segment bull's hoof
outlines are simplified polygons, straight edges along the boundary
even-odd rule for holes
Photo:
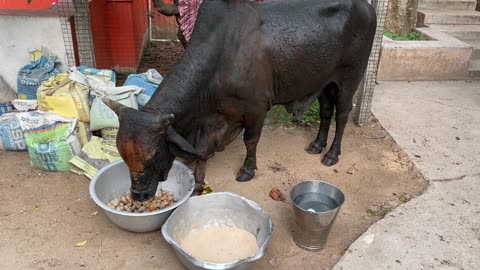
[[[330,166],[335,165],[339,161],[338,157],[329,157],[327,153],[327,156],[326,154],[322,160],[322,164],[326,166]]]
[[[251,180],[255,175],[255,171],[254,169],[250,169],[242,167],[239,172],[238,177],[237,175],[236,181],[243,182],[245,182]]]
[[[202,195],[203,189],[204,191],[205,184],[203,183],[195,183],[195,187],[193,192],[192,195],[193,196],[197,196]]]
[[[312,142],[305,150],[307,153],[312,154],[319,154],[326,148],[318,144],[314,142]]]

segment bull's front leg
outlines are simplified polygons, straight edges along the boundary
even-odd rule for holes
[[[258,114],[253,114],[252,117],[247,118],[245,123],[244,140],[247,152],[245,160],[243,165],[238,172],[236,180],[240,182],[250,181],[255,175],[255,170],[257,169],[256,160],[256,153],[257,145],[259,141],[264,122],[265,114],[259,117],[258,118]]]
[[[194,174],[195,180],[195,185],[194,194],[199,196],[202,192],[205,186],[205,179],[206,165],[207,161],[205,160],[197,160],[196,162]]]

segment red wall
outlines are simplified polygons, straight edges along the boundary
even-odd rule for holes
[[[32,0],[29,5],[29,3],[25,0],[0,0],[0,9],[22,9],[37,10],[41,10],[48,9],[53,4],[57,2],[56,0]]]
[[[142,51],[143,47],[144,38],[147,32],[147,0],[93,0],[90,4],[91,25],[92,31],[95,54],[96,68],[113,68],[119,71],[123,71],[134,72],[140,60],[140,55]]]
[[[9,16],[57,16],[58,14],[54,4],[59,1],[53,0],[32,0],[30,4],[25,0],[0,0],[0,15]],[[65,1],[72,1],[70,0],[62,0]]]

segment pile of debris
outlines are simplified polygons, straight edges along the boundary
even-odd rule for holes
[[[101,99],[107,98],[133,108],[138,109],[145,105],[156,90],[163,78],[156,70],[150,69],[145,73],[129,75],[123,86],[116,86],[116,74],[113,70],[92,68],[84,66],[72,67],[65,73],[59,72],[57,57],[44,48],[30,52],[30,63],[19,70],[17,80],[17,91],[8,88],[0,76],[0,149],[11,151],[28,151],[33,168],[56,172],[69,171],[84,175],[90,178],[102,167],[121,158],[116,148],[116,136],[119,125],[118,117]]]

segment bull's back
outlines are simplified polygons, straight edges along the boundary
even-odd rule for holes
[[[376,23],[375,13],[372,7],[363,0],[267,0],[267,2],[255,5],[257,11],[263,22],[261,28],[264,38],[264,45],[272,63],[275,98],[276,103],[288,102],[293,99],[305,97],[331,81],[341,80],[342,73],[362,65],[366,65],[375,33]]]

